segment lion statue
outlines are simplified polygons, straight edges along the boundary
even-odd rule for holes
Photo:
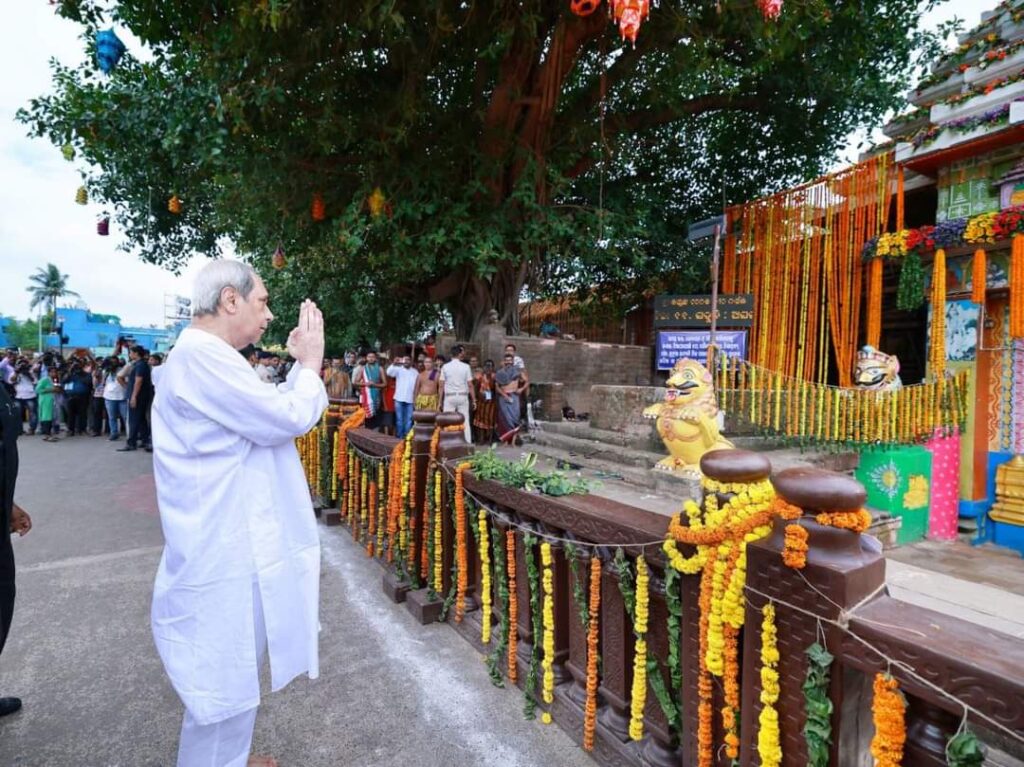
[[[682,358],[676,362],[666,383],[667,389],[664,402],[649,406],[643,412],[644,418],[656,418],[658,431],[670,455],[656,464],[658,469],[700,476],[700,457],[712,450],[734,448],[733,444],[720,434],[717,417],[719,412],[714,391],[712,376],[704,366],[692,360]]]
[[[895,356],[884,353],[867,344],[857,354],[854,375],[854,382],[858,389],[876,391],[885,391],[898,389],[902,387],[902,382],[898,374],[900,368],[899,359]]]

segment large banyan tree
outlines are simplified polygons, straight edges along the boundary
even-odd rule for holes
[[[128,243],[146,260],[176,269],[193,253],[214,254],[228,240],[267,274],[272,288],[289,298],[308,292],[324,304],[333,327],[397,337],[430,316],[431,306],[448,310],[461,337],[469,338],[492,309],[513,329],[524,285],[535,295],[569,292],[626,302],[667,270],[683,281],[702,278],[685,241],[686,221],[818,172],[831,161],[852,130],[875,122],[897,102],[918,56],[930,54],[932,40],[919,30],[919,0],[787,0],[780,16],[768,19],[752,0],[659,0],[634,44],[621,40],[603,5],[581,18],[566,0],[357,0],[334,2],[307,0],[61,0],[58,13],[81,24],[90,55],[78,69],[53,64],[54,92],[34,100],[20,116],[34,134],[47,137],[81,165],[91,197],[109,206]],[[144,43],[104,74],[96,64],[96,33],[110,27],[130,30]],[[286,266],[273,273],[270,258],[280,245]]]

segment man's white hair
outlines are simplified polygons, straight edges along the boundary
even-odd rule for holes
[[[206,265],[196,277],[193,288],[192,317],[198,317],[216,314],[219,306],[221,293],[225,287],[233,287],[246,301],[254,288],[257,275],[252,267],[242,262],[228,259],[217,259]]]

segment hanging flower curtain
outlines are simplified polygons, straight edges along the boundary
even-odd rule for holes
[[[726,212],[727,234],[724,247],[722,293],[753,293],[755,301],[755,315],[751,331],[750,361],[795,379],[826,381],[830,357],[834,352],[841,386],[852,387],[852,373],[860,326],[864,269],[860,256],[863,242],[882,233],[886,225],[896,175],[890,152],[779,194],[730,208]]]

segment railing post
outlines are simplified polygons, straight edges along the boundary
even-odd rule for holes
[[[442,470],[442,510],[443,571],[444,593],[448,593],[452,586],[452,566],[456,556],[456,542],[455,529],[450,511],[454,501],[450,494],[449,471],[453,476],[459,460],[473,453],[473,447],[466,443],[462,432],[446,431],[446,427],[460,426],[463,422],[463,416],[459,413],[437,413],[435,422],[440,430],[438,445],[438,460],[447,466],[447,471]],[[472,551],[472,536],[467,529],[468,547]],[[467,610],[471,607],[467,596]],[[448,618],[452,618],[452,611],[448,612]]]
[[[644,714],[646,738],[643,743],[642,752],[644,763],[658,767],[673,767],[679,764],[680,758],[677,739],[661,706],[649,685]],[[668,659],[668,637],[667,630],[668,610],[665,594],[664,577],[653,567],[654,563],[652,556],[646,559],[651,569],[649,596],[649,631],[647,635],[648,658]],[[677,697],[671,683],[668,665],[659,663],[658,670],[649,672],[661,674],[667,691],[677,704]]]
[[[417,516],[417,523],[410,543],[416,550],[416,566],[422,579],[424,575],[421,561],[426,555],[428,537],[431,533],[432,520],[425,517],[425,511],[428,507],[427,499],[433,492],[433,486],[427,487],[427,481],[432,478],[429,471],[430,459],[430,447],[434,434],[436,415],[434,411],[418,411],[413,412],[413,436],[412,440],[414,485],[414,494],[411,500],[413,513]],[[443,604],[442,594],[431,599],[430,581],[433,576],[433,562],[426,569],[426,584],[422,588],[408,593],[405,603],[407,608],[422,626],[438,620]]]
[[[770,536],[747,547],[747,605],[743,642],[742,675],[741,766],[750,767],[758,764],[757,748],[760,684],[761,607],[770,599],[776,603],[781,691],[776,705],[779,715],[784,767],[803,767],[807,760],[803,729],[805,718],[802,682],[806,675],[806,649],[817,640],[831,650],[839,649],[842,630],[837,626],[817,621],[811,614],[836,621],[843,610],[851,609],[872,596],[884,585],[885,565],[877,540],[845,530],[822,526],[805,518],[802,523],[809,534],[806,568],[795,570],[782,563],[786,522],[778,519]],[[834,764],[859,764],[850,755],[867,754],[871,729],[860,724],[870,720],[871,677],[835,662],[831,671],[829,695],[835,707],[832,719],[833,740],[831,758]],[[808,513],[859,510],[865,501],[865,491],[857,481],[847,476],[814,468],[793,468],[781,472],[771,479],[780,497]],[[791,604],[806,613],[786,607]]]
[[[600,697],[606,705],[599,715],[599,719],[608,731],[624,743],[629,739],[629,729],[633,650],[634,641],[632,626],[620,591],[618,575],[613,566],[606,569],[602,582],[600,640],[602,651],[602,676],[600,686]]]
[[[945,748],[948,741],[956,732],[960,724],[960,717],[913,695],[906,695],[908,705],[906,712],[907,736],[905,746],[904,764],[920,767],[945,767],[947,763]]]

